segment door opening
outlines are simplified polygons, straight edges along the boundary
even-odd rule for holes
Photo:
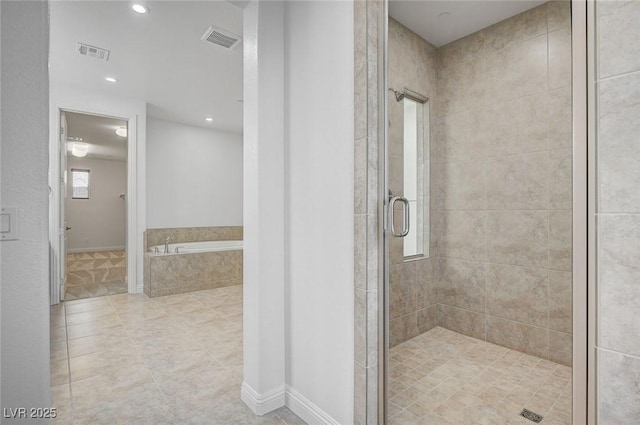
[[[60,130],[60,205],[60,295],[62,299],[69,300],[116,294],[127,292],[127,257],[126,253],[127,229],[127,160],[128,126],[126,120],[68,111],[61,111]]]

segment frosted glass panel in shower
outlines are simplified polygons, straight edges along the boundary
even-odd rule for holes
[[[410,221],[410,231],[404,239],[403,249],[404,257],[428,256],[428,248],[425,243],[429,238],[425,235],[428,228],[428,214],[424,213],[428,206],[428,191],[424,190],[428,187],[428,183],[425,179],[428,159],[425,155],[428,151],[427,145],[428,125],[428,102],[423,102],[406,96],[403,100],[404,130],[403,135],[403,195],[409,201]]]

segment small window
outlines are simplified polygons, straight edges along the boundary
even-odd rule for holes
[[[421,99],[420,95],[407,93],[403,100],[404,114],[404,139],[403,143],[404,159],[404,174],[403,178],[404,190],[404,196],[408,200],[411,220],[417,225],[410,226],[410,230],[404,239],[404,255],[405,259],[429,257],[429,215],[430,205],[429,176],[430,172],[429,155],[429,134],[430,130],[429,113],[430,105],[428,99]]]
[[[73,199],[89,199],[89,170],[83,169],[71,169],[72,198]]]

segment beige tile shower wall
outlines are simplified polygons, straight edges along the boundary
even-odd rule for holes
[[[571,50],[569,2],[554,2],[545,4],[438,49],[439,57],[436,105],[436,136],[432,142],[432,209],[433,255],[438,257],[433,267],[441,326],[468,335],[565,364],[571,364],[571,153]]]
[[[222,226],[220,227],[200,227],[178,228],[147,229],[145,241],[146,242],[145,251],[147,247],[164,244],[167,237],[172,236],[174,243],[227,240],[243,240],[243,226]]]
[[[597,93],[597,114],[595,126],[597,130],[597,223],[598,229],[597,262],[598,319],[596,360],[598,369],[597,390],[598,424],[640,424],[640,322],[637,315],[640,310],[640,183],[640,120],[640,25],[640,1],[597,1],[596,6],[596,47],[596,80],[592,87]]]
[[[384,5],[380,0],[353,1],[354,7],[354,193],[354,386],[354,425],[378,425],[379,374],[384,370],[379,364],[382,359],[378,356],[379,340],[378,312],[381,299],[378,295],[382,284],[379,266],[382,260],[382,252],[378,244],[381,219],[378,212],[379,206],[380,155],[379,142],[381,99],[379,92],[382,61],[381,50],[384,38],[382,24]]]
[[[390,245],[390,299],[389,303],[390,325],[390,343],[392,347],[429,330],[438,324],[437,307],[433,277],[433,258],[404,262],[403,253],[403,238],[391,238]],[[435,47],[390,17],[388,32],[388,86],[399,91],[408,89],[430,99],[432,105],[437,95],[437,52]],[[404,167],[403,134],[404,124],[403,102],[396,102],[394,95],[388,95],[389,126],[388,131],[388,157],[390,168],[389,187],[394,195],[403,194],[403,171]],[[430,195],[428,183],[424,188],[423,196],[428,203]],[[429,182],[429,168],[425,167],[425,182]],[[428,219],[428,214],[420,219],[424,224]]]

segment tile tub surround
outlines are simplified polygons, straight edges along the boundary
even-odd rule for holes
[[[144,236],[145,246],[145,253],[148,247],[164,244],[167,237],[172,236],[174,243],[209,241],[226,240],[243,240],[243,226],[215,226],[213,227],[197,227],[175,228],[169,228],[147,229]]]
[[[242,285],[243,250],[235,250],[212,252],[173,254],[163,254],[145,253],[145,273],[144,292],[150,297],[155,297],[230,286]]]
[[[389,416],[391,425],[422,424],[456,425],[463,424],[528,424],[533,423],[519,417],[519,413],[524,408],[544,416],[542,424],[571,425],[571,368],[559,364],[437,327],[417,337],[391,349],[391,363],[389,391]]]
[[[126,270],[126,258],[124,249],[116,251],[105,251],[68,253],[66,259],[66,266],[67,278],[65,290],[65,300],[71,300],[123,293],[128,292],[125,282]]]
[[[595,5],[595,40],[591,40],[596,47],[595,58],[595,81],[588,87],[596,93],[595,123],[591,123],[596,135],[596,182],[591,191],[597,198],[596,214],[598,241],[596,247],[597,276],[593,277],[597,293],[597,336],[596,340],[597,388],[596,386],[598,424],[640,424],[640,342],[638,338],[639,327],[637,317],[640,306],[640,272],[637,265],[640,260],[640,200],[638,188],[640,173],[638,169],[640,128],[637,117],[640,112],[640,29],[637,24],[640,17],[640,1],[598,1]]]
[[[172,254],[168,255],[149,253],[148,247],[163,245],[168,237],[172,237],[172,243],[237,240],[243,240],[243,226],[223,226],[221,227],[200,227],[147,229],[144,238],[145,259],[144,268],[144,293],[151,297],[154,297],[242,284],[242,250],[233,251],[202,253]]]
[[[50,308],[51,344],[51,384],[52,406],[58,408],[58,417],[51,422],[55,425],[145,424],[155,425],[304,425],[303,421],[285,407],[262,417],[254,415],[239,398],[242,375],[242,288],[237,286],[202,291],[197,294],[182,294],[153,299],[143,295],[117,295],[61,303]]]

